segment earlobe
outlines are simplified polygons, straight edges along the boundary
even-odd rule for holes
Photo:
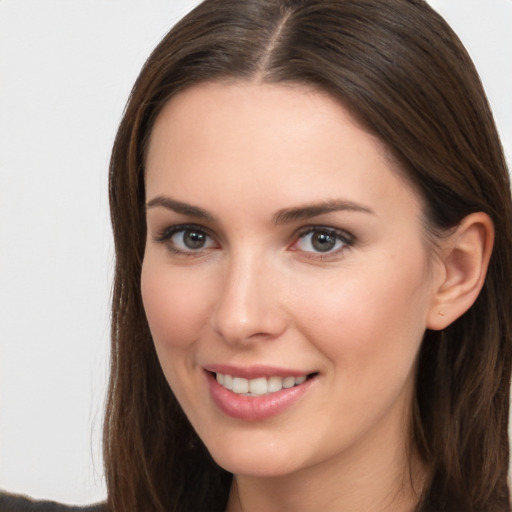
[[[482,212],[476,212],[465,217],[454,232],[448,237],[441,241],[442,248],[440,254],[442,270],[442,277],[440,285],[435,289],[427,320],[427,328],[434,330],[441,330],[448,326],[468,310],[476,300],[483,286],[494,242],[494,226],[489,216]]]

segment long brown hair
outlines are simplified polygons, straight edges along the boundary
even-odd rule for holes
[[[112,351],[111,374],[104,431],[104,447],[109,509],[119,511],[224,511],[232,477],[213,462],[184,415],[160,369],[142,306],[140,280],[146,233],[144,207],[144,156],[152,126],[165,103],[179,91],[205,81],[229,79],[302,83],[316,86],[342,101],[367,128],[385,142],[399,160],[403,171],[425,201],[425,225],[434,232],[456,226],[466,215],[478,211],[487,212],[494,224],[497,238],[483,290],[472,308],[443,332],[427,331],[420,353],[410,437],[430,474],[416,511],[509,512],[507,478],[509,451],[508,426],[512,307],[512,215],[509,178],[495,125],[479,77],[463,46],[446,22],[422,0],[206,0],[174,27],[153,52],[143,68],[130,97],[113,149],[110,171],[110,199],[116,258],[112,313]]]

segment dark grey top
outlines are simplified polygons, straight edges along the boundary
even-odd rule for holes
[[[0,491],[0,512],[106,512],[106,508],[105,504],[99,504],[88,506],[73,506],[61,504],[51,501],[34,500],[25,496]]]

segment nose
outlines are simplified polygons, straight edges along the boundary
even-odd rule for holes
[[[285,331],[287,323],[286,314],[279,302],[279,272],[270,264],[266,263],[262,257],[254,254],[246,254],[234,257],[226,265],[225,271],[219,287],[220,291],[211,318],[212,326],[215,332],[226,342],[230,344],[244,344],[249,341],[274,339],[278,337]]]

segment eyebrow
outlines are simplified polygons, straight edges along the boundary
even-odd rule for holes
[[[319,203],[307,204],[303,206],[279,210],[273,217],[273,222],[277,225],[293,221],[302,220],[337,211],[345,211],[360,212],[375,215],[374,211],[367,207],[350,201],[342,200],[329,200]]]
[[[285,224],[292,221],[303,220],[329,213],[339,211],[345,211],[360,212],[375,215],[374,211],[367,207],[350,201],[342,200],[329,200],[318,203],[312,203],[297,207],[281,209],[274,215],[272,220],[275,225]],[[202,208],[161,195],[155,197],[146,204],[146,209],[157,207],[163,207],[180,214],[192,216],[205,220],[211,221],[215,220],[214,216]]]
[[[214,220],[213,216],[205,210],[199,207],[164,196],[157,196],[146,204],[146,210],[155,207],[163,207],[180,214],[197,217],[197,218],[210,221]]]

